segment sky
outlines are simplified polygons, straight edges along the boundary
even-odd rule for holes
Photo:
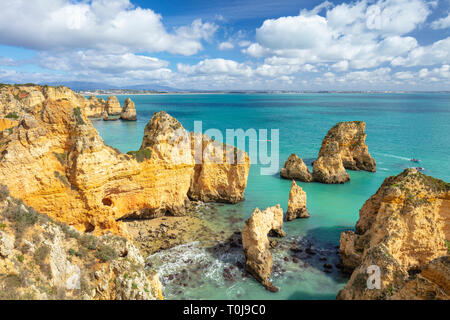
[[[0,83],[48,83],[78,81],[99,83],[122,87],[145,84],[157,84],[179,89],[218,90],[450,90],[450,0],[357,0],[353,1],[279,0],[275,1],[257,0],[192,0],[151,1],[135,0],[1,0],[0,23]]]

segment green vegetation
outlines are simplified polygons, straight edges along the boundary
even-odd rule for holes
[[[112,248],[106,245],[101,244],[97,249],[95,253],[95,257],[102,261],[102,262],[106,262],[112,260],[117,259],[118,256],[116,251]]]
[[[73,250],[72,248],[68,250],[68,254],[72,256],[81,257],[82,257],[82,254],[78,251],[74,249]]]
[[[70,186],[70,184],[66,176],[65,175],[61,175],[58,171],[54,171],[54,176],[60,180],[64,185],[69,186]]]
[[[51,276],[51,271],[50,266],[46,261],[48,256],[50,252],[50,247],[46,245],[42,245],[35,251],[33,257],[36,263],[40,268],[43,273],[47,275],[48,278],[52,277]]]
[[[24,256],[22,255],[17,255],[17,259],[21,264],[23,262],[24,258]]]
[[[450,241],[446,240],[445,241],[445,245],[446,243],[448,253],[450,254]]]
[[[67,158],[67,153],[58,153],[54,152],[54,154],[59,162],[64,166],[66,164]]]
[[[148,149],[144,149],[136,151],[131,151],[127,152],[127,154],[135,157],[137,161],[138,162],[142,162],[146,160],[151,158],[152,154],[152,150]]]
[[[84,125],[86,124],[82,116],[82,115],[81,111],[79,107],[77,107],[73,109],[73,112],[76,119],[78,125]]]
[[[11,112],[7,114],[6,117],[6,118],[11,119],[15,119],[16,121],[19,117],[20,116],[16,114],[18,113],[12,112]]]

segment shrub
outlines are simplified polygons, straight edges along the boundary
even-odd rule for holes
[[[100,245],[97,249],[94,256],[103,262],[105,262],[116,259],[117,257],[118,256],[116,251],[112,248],[106,245]]]
[[[68,250],[69,255],[79,257],[83,256],[82,255],[79,251],[76,250],[71,248],[71,249]]]
[[[50,247],[46,245],[42,245],[35,251],[33,257],[35,261],[40,268],[43,273],[47,275],[49,279],[51,275],[51,270],[49,264],[45,262],[50,252]]]
[[[16,121],[19,117],[20,116],[16,114],[18,113],[12,112],[8,113],[6,116],[6,118],[11,119],[16,119]]]
[[[79,107],[77,107],[73,109],[73,112],[76,119],[78,125],[84,125],[86,124],[83,119],[81,111]]]
[[[136,151],[131,151],[127,152],[127,154],[135,157],[138,163],[139,162],[143,162],[143,161],[151,158],[152,154],[152,150],[148,149],[144,149]]]

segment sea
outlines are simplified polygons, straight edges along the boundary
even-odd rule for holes
[[[267,291],[241,268],[245,260],[241,248],[224,243],[208,244],[199,241],[182,245],[156,253],[147,258],[149,266],[159,272],[166,299],[334,299],[348,280],[348,276],[340,271],[338,252],[340,233],[346,230],[353,230],[361,207],[378,189],[386,177],[398,174],[408,167],[422,167],[424,173],[448,182],[450,178],[450,93],[316,93],[312,94],[180,94],[118,95],[121,105],[128,96],[135,102],[138,118],[137,122],[91,120],[106,143],[125,153],[140,148],[145,127],[155,112],[164,110],[181,122],[185,129],[193,131],[195,121],[202,121],[203,132],[211,128],[220,130],[224,136],[227,129],[267,129],[268,150],[274,142],[271,135],[278,128],[279,140],[279,170],[291,153],[295,153],[310,165],[317,156],[323,137],[336,122],[357,120],[366,122],[367,146],[377,165],[376,173],[348,170],[351,179],[348,183],[333,185],[297,182],[307,192],[307,204],[310,218],[285,222],[286,238],[278,240],[278,245],[273,249],[274,269],[272,281],[280,290],[275,293]],[[260,169],[268,165],[257,163],[251,166],[244,201],[237,204],[215,204],[206,206],[212,212],[207,218],[221,228],[231,238],[239,232],[255,208],[261,209],[278,204],[286,211],[291,181],[280,178],[278,172],[263,175]],[[310,248],[315,254],[306,254],[305,248]],[[412,162],[413,157],[421,162]]]

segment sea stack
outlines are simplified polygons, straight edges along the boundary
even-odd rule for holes
[[[280,174],[281,177],[287,179],[293,179],[305,182],[309,182],[313,181],[313,177],[306,165],[301,158],[300,158],[295,154],[291,154],[285,163],[283,168],[281,169]]]
[[[307,198],[306,193],[301,187],[297,185],[294,179],[292,182],[289,196],[288,207],[286,214],[286,221],[290,221],[299,218],[308,218],[309,214],[307,208]]]
[[[123,120],[132,121],[136,121],[137,119],[136,111],[134,102],[129,98],[127,98],[124,103],[124,107],[121,114],[121,119]]]
[[[313,166],[313,177],[315,181],[323,183],[330,184],[344,183],[350,180],[350,178],[345,169],[343,163],[340,153],[339,142],[333,141],[323,146],[319,155],[318,159],[314,161]]]
[[[423,174],[414,169],[407,169],[398,175],[386,178],[378,190],[362,207],[359,213],[360,217],[355,227],[355,232],[347,231],[341,234],[340,253],[342,263],[347,270],[353,272],[346,286],[338,294],[337,299],[450,299],[450,261],[448,244],[450,239],[450,184]],[[378,286],[368,290],[369,271],[379,276],[378,280],[373,277],[371,283]]]
[[[116,96],[109,96],[106,102],[106,111],[109,117],[110,116],[119,116],[122,112],[122,108]]]
[[[327,155],[332,150],[337,149],[334,147],[330,149],[328,146],[333,143],[338,143],[338,152],[342,161],[344,168],[352,170],[363,170],[371,172],[376,172],[376,164],[374,159],[373,159],[368,151],[368,147],[365,142],[366,137],[365,128],[365,122],[361,121],[352,121],[348,122],[339,122],[328,131],[322,142],[321,148],[319,152],[319,157]]]
[[[244,251],[246,258],[246,268],[267,290],[275,292],[279,289],[275,287],[270,280],[273,266],[273,259],[270,250],[270,245],[268,237],[269,232],[273,235],[282,237],[286,235],[283,229],[283,211],[279,205],[267,208],[263,212],[257,208],[253,211],[252,216],[245,223],[242,233],[242,240]]]

